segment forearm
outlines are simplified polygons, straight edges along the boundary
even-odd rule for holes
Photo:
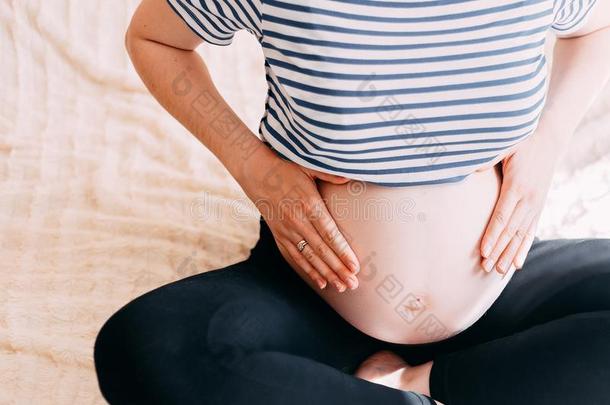
[[[565,39],[558,39],[554,50],[553,65],[547,98],[547,102],[541,118],[540,126],[544,128],[553,128],[550,132],[555,140],[565,145],[588,110],[610,79],[610,28],[604,28],[580,37]]]
[[[221,96],[214,85],[205,64],[197,52],[193,50],[184,50],[139,37],[129,31],[126,38],[127,49],[134,66],[147,88],[163,107],[189,130],[194,136],[218,158],[236,180],[241,184],[248,170],[247,161],[259,159],[272,153],[262,142],[243,122]]]

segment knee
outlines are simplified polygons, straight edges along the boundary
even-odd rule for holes
[[[134,308],[133,304],[128,304],[106,320],[96,337],[93,350],[94,364],[100,390],[109,403],[122,402],[117,395],[128,395],[127,389],[133,369],[131,359],[131,352],[134,347],[134,338],[130,335],[134,330],[130,321],[133,317]]]
[[[112,379],[116,375],[114,370],[121,370],[120,364],[120,360],[123,356],[118,353],[121,347],[121,332],[120,328],[117,324],[117,314],[115,313],[111,318],[106,321],[98,333],[95,340],[93,353],[94,363],[97,378],[100,391],[106,400],[110,403],[115,402],[113,392],[117,392],[116,387],[118,380]]]
[[[164,393],[158,390],[171,389],[172,398],[190,386],[185,392],[192,392],[193,385],[205,390],[207,395],[214,393],[218,385],[213,382],[229,373],[249,353],[262,347],[272,339],[276,342],[285,333],[292,333],[291,325],[286,323],[285,311],[277,311],[283,305],[272,300],[232,297],[224,297],[224,301],[210,299],[199,302],[189,300],[177,307],[176,296],[169,303],[165,292],[162,301],[153,294],[138,298],[116,312],[104,323],[97,336],[94,347],[94,361],[100,390],[109,403],[126,402],[140,403],[143,398],[157,398]],[[152,381],[162,380],[166,382],[165,388],[154,387]],[[285,337],[292,339],[292,335]]]
[[[104,323],[97,335],[93,350],[94,364],[100,390],[109,403],[145,403],[149,400],[153,401],[156,390],[150,381],[165,378],[168,364],[180,346],[180,332],[162,310],[158,311],[149,297],[139,297],[116,312]]]

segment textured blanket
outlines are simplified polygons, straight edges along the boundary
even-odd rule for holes
[[[91,352],[96,333],[107,318],[130,299],[167,282],[243,260],[257,240],[259,218],[250,209],[242,190],[213,155],[166,113],[146,91],[131,66],[123,46],[124,32],[137,0],[50,0],[0,0],[0,265],[0,404],[103,404],[96,382]],[[577,132],[571,151],[557,175],[538,234],[542,237],[610,237],[610,218],[606,215],[610,200],[610,91],[606,91]],[[240,31],[231,47],[202,46],[201,52],[223,95],[254,132],[263,111],[265,92],[262,52],[251,35]]]

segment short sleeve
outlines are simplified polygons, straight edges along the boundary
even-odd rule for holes
[[[261,37],[261,27],[260,0],[167,0],[169,5],[188,26],[193,31],[206,42],[216,45],[226,46],[232,43],[235,32],[244,29],[257,37]]]
[[[597,0],[554,0],[554,20],[551,26],[552,31],[559,37],[569,37],[585,25],[589,17],[594,11]]]

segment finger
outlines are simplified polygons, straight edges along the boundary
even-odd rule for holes
[[[289,255],[294,261],[305,273],[312,280],[317,284],[320,289],[324,289],[327,285],[327,282],[324,278],[310,263],[294,245],[289,242],[281,245],[287,251]]]
[[[522,201],[520,201],[515,208],[503,229],[500,235],[497,239],[492,251],[489,255],[483,262],[484,269],[488,272],[494,268],[500,255],[506,248],[515,234],[517,230],[521,228],[522,224],[530,209],[529,205]]]
[[[345,177],[332,174],[319,171],[312,169],[306,168],[302,168],[315,178],[318,178],[325,181],[336,184],[342,184],[346,183],[350,181],[350,179]]]
[[[498,272],[502,274],[506,274],[509,268],[514,262],[515,257],[518,250],[524,241],[527,230],[529,228],[530,224],[533,219],[533,215],[529,215],[521,222],[521,226],[517,230],[510,241],[508,245],[504,250],[500,256],[497,262],[496,267]]]
[[[500,157],[495,158],[491,161],[486,163],[482,166],[475,170],[475,172],[485,171],[495,166],[507,157],[503,156],[502,156]]]
[[[537,227],[538,219],[537,215],[531,222],[525,234],[525,236],[516,254],[514,264],[519,271],[523,266],[528,253],[532,245],[535,235],[535,231]]]
[[[508,223],[511,215],[520,198],[517,193],[508,189],[504,190],[505,186],[503,186],[500,195],[493,212],[489,223],[487,227],[481,242],[481,253],[484,258],[488,258],[496,244],[497,240]]]
[[[352,289],[354,289],[358,286],[358,282],[352,271],[350,271],[326,242],[319,234],[316,228],[311,223],[310,226],[306,226],[303,231],[303,237],[309,244],[305,247],[310,247],[318,258],[322,260],[342,281],[344,283]]]
[[[509,269],[504,273],[503,273],[501,278],[504,279],[508,274],[516,269],[515,265],[511,262],[509,266]]]
[[[337,257],[341,261],[337,265],[342,264],[347,271],[356,274],[359,270],[359,262],[357,257],[343,234],[339,229],[334,219],[330,214],[325,204],[320,199],[320,205],[317,216],[312,218],[311,223],[314,227],[324,243],[323,245],[330,247],[333,253],[332,258]]]
[[[308,243],[301,252],[301,253],[312,266],[329,282],[334,285],[338,292],[342,292],[346,290],[346,286],[337,275],[316,253]]]
[[[320,255],[312,244],[319,244],[321,240],[315,229],[311,223],[302,224],[301,234],[294,232],[290,235],[295,248],[300,241],[305,240],[307,243],[300,253],[315,269],[322,277],[335,286],[338,291],[343,292],[346,288],[346,284],[353,290],[357,284],[357,279],[351,275],[352,279],[347,279],[345,284],[339,276]],[[333,252],[327,246],[324,251],[326,255]]]

